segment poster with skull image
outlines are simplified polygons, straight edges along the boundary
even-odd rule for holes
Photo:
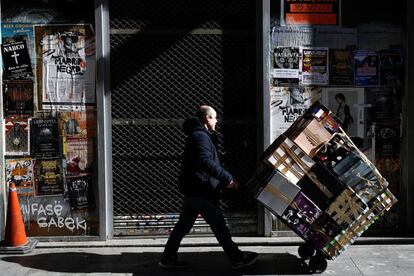
[[[279,46],[274,49],[273,56],[273,67],[272,72],[273,82],[274,86],[294,84],[298,84],[299,80],[299,52],[300,52],[298,47],[283,47]]]
[[[39,98],[39,104],[43,109],[74,110],[82,109],[86,106],[95,106],[95,37],[91,25],[85,24],[77,25],[48,25],[34,26],[35,34],[35,44],[38,61],[36,67]]]

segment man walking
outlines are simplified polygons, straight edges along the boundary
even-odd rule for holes
[[[160,267],[167,268],[182,268],[186,267],[186,263],[177,260],[177,252],[180,244],[185,235],[189,233],[199,213],[210,226],[219,243],[222,246],[234,269],[245,267],[254,263],[257,257],[257,253],[251,252],[242,252],[232,240],[230,233],[219,205],[219,194],[223,188],[234,189],[238,189],[238,184],[230,173],[225,170],[220,164],[217,151],[217,139],[215,139],[213,134],[217,121],[217,113],[212,107],[205,105],[201,105],[196,113],[196,117],[185,120],[183,130],[187,136],[179,182],[180,189],[184,195],[183,205],[179,220],[175,226],[168,240],[161,259],[158,263]]]

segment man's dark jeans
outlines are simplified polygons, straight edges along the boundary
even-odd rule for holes
[[[175,226],[168,240],[162,258],[174,258],[176,255],[180,244],[185,235],[189,233],[199,213],[210,226],[219,243],[223,248],[231,263],[235,263],[241,259],[242,252],[239,250],[237,245],[233,242],[222,212],[219,206],[219,200],[211,200],[198,197],[185,196],[182,209],[179,220]]]

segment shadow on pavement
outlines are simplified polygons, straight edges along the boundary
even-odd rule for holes
[[[288,253],[268,254],[260,254],[255,264],[248,268],[238,271],[233,270],[223,252],[180,253],[179,258],[188,262],[189,266],[187,269],[171,271],[160,268],[156,264],[162,254],[149,252],[139,253],[124,253],[113,255],[73,252],[66,253],[52,253],[23,256],[7,256],[2,258],[3,261],[15,263],[24,267],[42,270],[49,272],[78,273],[131,273],[134,275],[258,275],[281,274],[293,275],[300,274],[311,274],[308,269],[307,265],[296,256]]]

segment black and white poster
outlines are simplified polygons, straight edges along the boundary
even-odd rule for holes
[[[294,121],[304,114],[309,107],[316,101],[321,99],[321,88],[317,86],[308,86],[304,87],[275,87],[270,92],[271,103],[270,110],[271,114],[270,118],[271,124],[271,142],[273,141],[288,129]]]
[[[323,104],[334,113],[341,122],[342,129],[350,136],[364,138],[366,133],[365,128],[365,120],[364,111],[365,95],[364,88],[354,88],[334,87],[322,88],[322,104]]]
[[[81,210],[90,208],[94,207],[93,193],[92,184],[92,178],[89,174],[84,176],[76,177],[68,177],[66,180],[69,196],[70,205],[72,210]]]
[[[274,83],[276,86],[281,85],[298,84],[299,80],[299,74],[300,52],[298,47],[278,47],[274,49],[273,56],[273,68],[271,74],[274,79]]]
[[[95,37],[91,25],[79,24],[81,25],[60,25],[34,26],[35,34],[35,44],[37,56],[41,58],[36,67],[36,72],[39,96],[40,101],[39,106],[45,109],[75,109],[79,110],[87,106],[95,106]]]
[[[54,158],[61,157],[60,144],[59,134],[58,127],[58,122],[57,118],[33,118],[30,122],[30,128],[31,150],[31,155],[36,158]]]
[[[4,79],[15,79],[25,77],[32,77],[33,75],[29,54],[25,39],[1,45],[4,71]]]

